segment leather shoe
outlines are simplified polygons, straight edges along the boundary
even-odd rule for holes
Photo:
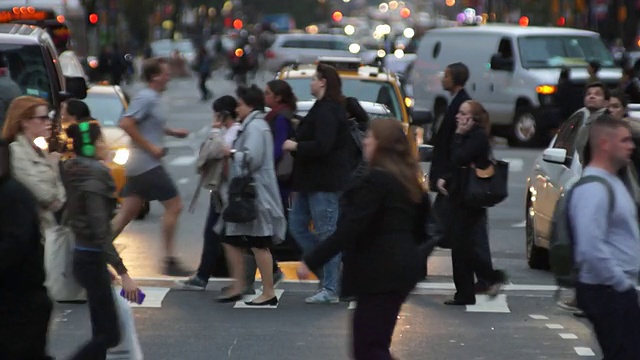
[[[246,305],[251,306],[274,306],[278,305],[278,298],[274,296],[272,298],[262,302],[257,302],[251,301],[245,302]]]
[[[243,299],[243,295],[241,294],[237,294],[235,295],[226,297],[222,296],[217,298],[216,301],[216,302],[221,303],[228,303],[235,302],[239,301]]]
[[[445,305],[459,306],[468,305],[475,305],[475,300],[473,301],[464,301],[453,299],[449,299],[444,302]]]

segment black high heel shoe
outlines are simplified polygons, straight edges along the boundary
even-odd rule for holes
[[[243,295],[241,294],[237,294],[232,296],[226,297],[218,297],[216,300],[216,302],[221,303],[228,303],[235,302],[239,301],[243,299]]]
[[[274,306],[278,305],[278,299],[276,296],[272,297],[272,298],[262,302],[257,302],[251,301],[245,302],[246,305],[251,306]]]

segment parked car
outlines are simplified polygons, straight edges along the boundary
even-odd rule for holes
[[[359,56],[360,50],[360,45],[352,47],[353,43],[349,37],[343,35],[321,34],[278,34],[270,48],[265,52],[266,64],[266,69],[270,71],[275,72],[288,65],[312,63],[320,56],[335,57],[348,57]]]

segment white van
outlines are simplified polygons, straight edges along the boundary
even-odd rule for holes
[[[562,67],[569,67],[575,91],[582,93],[589,76],[586,69],[588,62],[597,61],[603,66],[598,74],[599,79],[610,87],[616,87],[621,77],[621,69],[615,67],[614,58],[596,32],[566,28],[544,27],[522,27],[517,25],[492,24],[485,25],[435,29],[426,33],[419,44],[418,55],[410,75],[414,93],[416,109],[433,111],[435,120],[444,115],[450,96],[441,87],[441,77],[448,63],[462,62],[469,67],[470,78],[466,85],[466,90],[472,98],[482,103],[489,112],[494,132],[508,138],[510,145],[532,146],[549,139],[548,135],[565,120],[559,118],[553,96],[557,89],[558,78]]]

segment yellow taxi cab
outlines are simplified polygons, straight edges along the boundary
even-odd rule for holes
[[[377,67],[363,64],[359,58],[341,57],[319,57],[315,64],[297,64],[285,66],[276,74],[276,78],[287,81],[290,85],[299,101],[309,101],[314,99],[310,92],[310,79],[315,73],[317,64],[321,63],[333,66],[341,77],[343,94],[348,97],[354,97],[361,101],[382,104],[390,111],[392,117],[401,121],[405,129],[410,144],[422,162],[430,161],[431,146],[423,144],[422,127],[433,119],[429,111],[413,111],[413,99],[405,95],[399,78],[396,74],[385,69],[381,66]]]

